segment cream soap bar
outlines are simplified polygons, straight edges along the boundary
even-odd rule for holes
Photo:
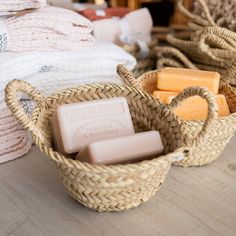
[[[220,74],[216,72],[206,71],[188,69],[178,68],[167,68],[169,67],[162,69],[157,73],[157,86],[159,90],[174,91],[179,92],[188,87],[192,86],[196,86],[205,87],[207,88],[215,94],[217,94],[219,88]]]
[[[150,158],[157,157],[158,154],[162,153],[164,149],[161,138],[159,132],[155,131],[147,131],[149,132],[138,133],[133,135],[100,141],[89,144],[83,151],[76,156],[76,160],[77,159],[83,162],[88,162],[94,164],[119,164],[135,162]]]
[[[83,148],[89,144],[96,141],[106,139],[123,136],[134,134],[134,129],[131,118],[127,101],[124,97],[118,97],[120,98],[103,99],[84,102],[70,104],[66,104],[58,106],[50,122],[52,130],[54,145],[55,147],[60,153],[67,154],[78,152]]]

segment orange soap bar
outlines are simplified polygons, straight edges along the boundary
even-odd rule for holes
[[[192,86],[196,86],[205,87],[207,88],[215,94],[217,94],[219,88],[220,74],[216,72],[205,71],[188,69],[178,68],[167,68],[169,67],[162,69],[157,73],[157,86],[159,90],[174,91],[179,92],[188,87]]]
[[[174,95],[174,97],[178,95],[178,94],[177,92],[161,91],[154,91],[153,94],[154,97],[161,100],[163,103],[168,103],[169,99],[169,97],[173,97]]]
[[[207,101],[198,96],[193,96],[195,97],[191,97],[186,100],[178,107],[174,110],[175,114],[179,116],[181,118],[185,120],[204,120],[207,118],[208,108]],[[225,96],[221,94],[219,94],[215,96],[216,101],[218,105],[219,111],[219,115],[220,117],[224,117],[230,115],[230,112]],[[175,96],[170,96],[168,100],[167,98],[167,103],[170,103],[171,101]]]
[[[151,158],[157,157],[161,153],[162,153],[164,149],[162,141],[159,132],[155,131],[147,131],[149,132],[144,132],[131,135],[123,137],[116,138],[95,142],[90,144],[76,156],[76,160],[77,159],[83,162],[87,162],[95,164],[117,164],[130,163],[140,161]]]
[[[65,104],[58,106],[50,122],[53,136],[54,147],[61,153],[65,154],[69,154],[78,152],[89,144],[95,141],[124,136],[134,134],[134,129],[127,101],[125,97],[116,97],[118,98],[103,99],[69,104]]]

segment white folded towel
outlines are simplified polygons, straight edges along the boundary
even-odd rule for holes
[[[133,44],[138,41],[142,41],[148,44],[151,40],[151,32],[153,25],[152,18],[148,9],[147,8],[143,8],[131,12],[121,19],[117,18],[105,19],[101,20],[93,21],[93,32],[94,36],[97,41],[101,41],[110,42],[118,44],[126,43],[127,44]]]
[[[4,88],[9,81],[13,79],[20,79],[25,80],[37,87],[37,89],[46,95],[54,93],[55,91],[84,83],[105,82],[121,83],[119,77],[116,73],[116,68],[118,64],[124,64],[128,69],[132,70],[136,64],[136,59],[116,45],[107,43],[96,43],[89,47],[83,48],[78,52],[64,52],[46,53],[40,52],[36,53],[0,53],[0,102],[4,100]]]
[[[46,0],[1,0],[0,3],[0,12],[7,12],[11,11],[11,12],[24,10],[27,9],[31,9],[38,8],[42,7],[46,5]]]
[[[74,51],[78,50],[82,47],[94,44],[94,39],[91,34],[92,28],[91,22],[87,19],[79,14],[69,10],[55,7],[48,6],[19,16],[8,16],[0,18],[0,35],[2,36],[0,40],[0,51],[24,52],[27,51]]]

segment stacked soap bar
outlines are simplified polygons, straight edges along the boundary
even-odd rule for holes
[[[107,164],[128,163],[145,159],[156,156],[163,151],[163,147],[160,135],[157,131],[152,131],[143,133],[135,134],[127,101],[124,97],[117,98],[103,99],[71,104],[66,104],[58,106],[53,117],[51,118],[50,122],[53,138],[54,146],[57,151],[65,155],[69,154],[78,153],[76,158],[80,160],[96,164]]]
[[[78,154],[76,158],[82,161],[99,164],[115,164],[119,163],[121,164],[134,162],[138,161],[142,161],[145,156],[145,159],[153,158],[162,152],[164,148],[161,139],[159,132],[155,131],[151,131],[147,132],[138,133],[133,135],[122,137],[106,140],[99,141],[89,144],[82,152]]]
[[[153,96],[163,101],[163,103],[169,104],[174,97],[178,95],[179,92],[188,87],[195,86],[205,87],[209,89],[214,95],[219,108],[219,116],[224,117],[230,115],[229,108],[225,96],[221,94],[218,94],[220,77],[219,73],[215,72],[195,70],[186,69],[178,68],[164,68],[157,73],[157,87],[158,91],[153,92]],[[206,119],[207,115],[208,108],[207,101],[198,96],[194,96],[186,100],[174,111],[176,115],[185,120],[202,120]]]

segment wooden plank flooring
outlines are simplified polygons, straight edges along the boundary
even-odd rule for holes
[[[24,157],[0,166],[0,236],[123,236],[188,236],[206,236],[210,235],[219,236],[236,236],[236,138],[234,138],[225,150],[220,159],[210,165],[198,168],[188,168],[172,167],[165,183],[159,192],[151,200],[135,209],[119,213],[97,213],[82,206],[68,196],[59,180],[53,164],[34,147],[29,154]]]

